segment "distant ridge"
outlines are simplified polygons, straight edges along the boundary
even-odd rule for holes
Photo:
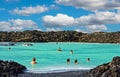
[[[0,42],[10,42],[8,41],[13,42],[82,42],[97,43],[120,43],[120,31],[116,32],[99,32],[89,33],[85,33],[73,31],[64,31],[52,32],[54,31],[50,32],[43,32],[35,30],[31,31],[27,31],[17,32],[0,32]]]

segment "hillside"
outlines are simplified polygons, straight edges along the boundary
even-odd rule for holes
[[[99,32],[91,33],[91,34],[79,32],[73,31],[66,31],[50,32],[44,32],[33,30],[35,31],[31,31],[15,32],[0,32],[0,42],[6,42],[10,41],[15,42],[84,42],[99,43],[120,43],[120,31],[116,32],[109,32],[111,33],[105,32]]]

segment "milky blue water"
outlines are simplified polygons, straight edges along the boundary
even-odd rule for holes
[[[59,42],[58,44],[55,42],[50,42],[48,43],[30,43],[34,45],[32,46],[23,46],[23,43],[16,43],[16,45],[14,46],[0,46],[0,59],[5,60],[10,60],[15,61],[26,66],[28,68],[28,72],[41,72],[39,73],[46,72],[57,72],[64,71],[79,70],[90,69],[95,67],[101,64],[106,63],[111,61],[114,56],[120,56],[120,44],[109,44],[89,43],[71,42]],[[33,57],[35,57],[37,62],[37,64],[35,65],[31,65],[30,63]],[[70,58],[70,62],[69,65],[66,61],[67,58]],[[76,59],[78,60],[78,64],[74,64],[74,60]],[[61,52],[57,51],[57,50],[60,46],[62,50]],[[73,50],[73,54],[70,53],[70,50]],[[90,60],[89,62],[85,59],[90,58]],[[11,49],[8,48],[10,47]]]

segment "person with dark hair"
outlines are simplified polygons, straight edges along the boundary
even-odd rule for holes
[[[11,50],[11,47],[7,48],[10,50]]]
[[[70,50],[70,53],[73,54],[73,50]]]
[[[58,51],[62,51],[60,47],[59,46]]]
[[[32,58],[31,64],[36,64],[37,62],[36,63],[36,58]]]
[[[76,58],[74,61],[75,64],[78,64],[78,60]]]
[[[70,63],[70,58],[68,58],[67,61],[67,63]]]
[[[90,60],[90,58],[87,58],[88,63]]]

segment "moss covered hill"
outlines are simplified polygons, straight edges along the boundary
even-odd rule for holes
[[[69,42],[67,41],[72,42],[89,42],[104,43],[120,43],[120,31],[118,32],[109,32],[111,33],[103,32],[97,32],[89,34],[80,32],[72,31],[66,31],[50,32],[44,32],[33,30],[35,31],[31,31],[15,32],[0,32],[0,41],[3,42],[3,41],[5,42],[9,41],[16,42]]]

